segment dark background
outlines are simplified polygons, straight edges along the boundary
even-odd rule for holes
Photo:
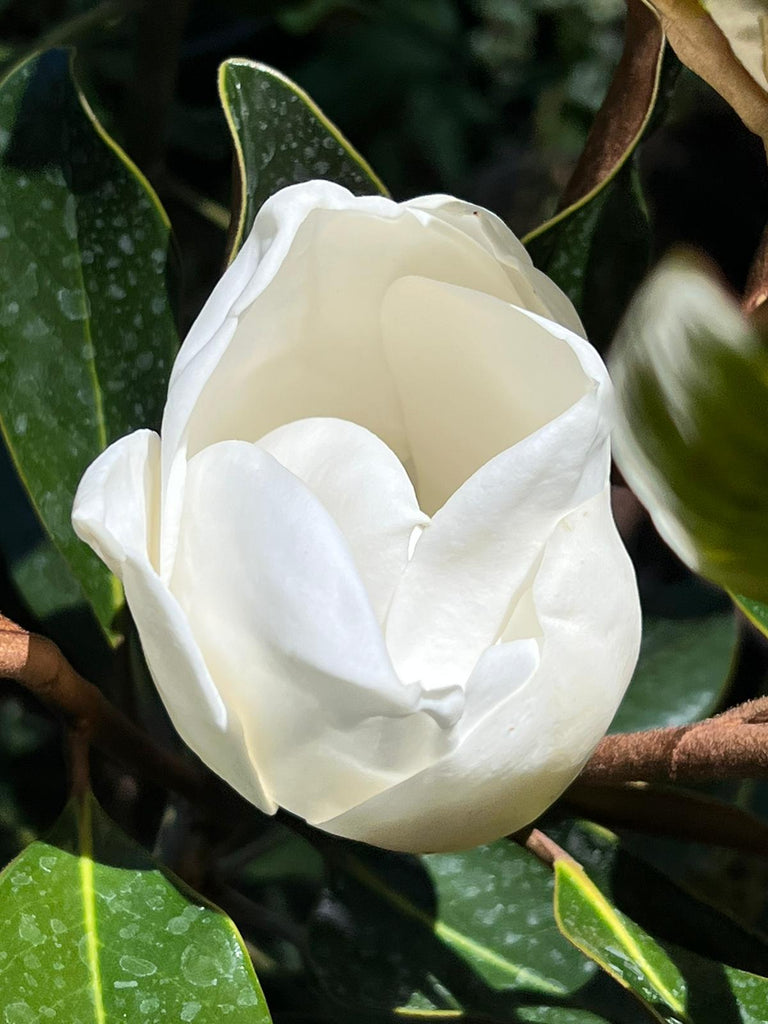
[[[0,0],[0,57],[6,64],[36,45],[76,43],[86,93],[109,130],[152,179],[169,211],[179,242],[185,285],[185,321],[194,315],[221,269],[231,179],[229,138],[216,93],[216,68],[225,57],[239,55],[272,64],[303,86],[373,166],[397,199],[442,190],[492,208],[521,235],[550,216],[602,99],[622,46],[623,0],[264,0],[169,0],[140,7],[114,0],[99,4],[71,0]],[[676,241],[694,242],[712,254],[736,288],[740,286],[768,210],[768,180],[761,146],[711,90],[683,71],[664,122],[644,144],[641,163],[647,200],[653,216],[656,255]],[[215,200],[214,225],[201,211],[203,200]]]

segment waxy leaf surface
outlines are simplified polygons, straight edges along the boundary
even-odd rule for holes
[[[222,1018],[233,1024],[269,1024],[270,1016],[247,953],[236,929],[228,917],[167,878],[142,850],[125,837],[89,797],[81,807],[71,806],[57,827],[55,840],[34,842],[0,874],[0,985],[5,1024],[34,1024],[59,1021],[71,1024],[112,1024],[121,1020],[147,1024],[171,1021],[217,1024]]]
[[[15,466],[42,523],[107,633],[122,599],[119,586],[96,556],[76,538],[69,522],[73,498],[82,472],[109,443],[138,427],[159,426],[177,335],[171,302],[170,231],[168,221],[148,183],[101,128],[73,78],[67,51],[54,50],[33,58],[14,71],[0,86],[0,233],[3,249],[0,279],[0,426]]]
[[[386,194],[387,190],[368,165],[304,91],[288,78],[271,67],[241,58],[224,61],[219,70],[219,95],[232,135],[236,162],[235,175],[236,195],[233,202],[233,221],[230,240],[230,256],[234,257],[249,232],[260,206],[276,191],[286,186],[314,179],[332,180],[346,187],[356,195]]]

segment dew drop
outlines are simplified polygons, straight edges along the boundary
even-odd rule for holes
[[[4,1013],[4,1017],[6,1024],[37,1024],[39,1017],[37,1013],[25,1002],[14,1002],[6,1007]]]
[[[77,235],[76,202],[74,195],[69,194],[65,200],[64,209],[63,222],[64,230],[68,238],[72,240],[76,239]]]
[[[157,966],[152,962],[128,955],[125,955],[120,958],[119,962],[121,969],[138,977],[146,977],[155,974],[157,970]]]
[[[89,305],[87,297],[84,292],[77,289],[71,289],[63,288],[58,290],[57,295],[57,302],[62,313],[69,321],[79,321],[87,319],[89,312]]]
[[[27,942],[37,945],[43,941],[44,937],[36,922],[35,915],[22,913],[18,929],[19,938]]]

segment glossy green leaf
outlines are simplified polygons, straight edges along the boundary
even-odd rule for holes
[[[612,905],[667,947],[687,950],[706,962],[722,962],[748,972],[768,975],[768,937],[740,915],[714,905],[695,883],[695,873],[703,871],[702,846],[681,845],[680,841],[667,841],[675,850],[671,863],[653,856],[646,837],[631,833],[621,837],[590,821],[572,821],[568,824],[544,825],[545,830],[579,862]],[[703,817],[728,806],[713,799],[707,809],[704,796],[698,804]],[[692,873],[678,872],[678,867],[690,850]],[[683,800],[687,791],[680,790]]]
[[[687,1019],[685,1008],[685,982],[680,972],[661,947],[628,918],[613,907],[580,867],[560,859],[555,866],[556,891],[555,904],[557,919],[562,931],[580,949],[598,963],[614,977],[638,994],[660,1020],[679,1021]]]
[[[739,594],[731,594],[732,598],[737,606],[747,617],[757,629],[768,637],[768,603],[755,600]]]
[[[215,1024],[225,1018],[233,1024],[269,1024],[269,1014],[247,953],[233,924],[226,916],[165,876],[140,848],[127,839],[88,796],[82,807],[71,806],[56,830],[56,839],[31,844],[0,876],[0,988],[6,1024],[31,1024],[48,1020],[100,1024],[122,1021],[173,1021]]]
[[[524,241],[536,266],[554,280],[570,298],[583,320],[588,337],[600,351],[605,349],[635,289],[648,270],[650,259],[650,227],[634,159],[630,157],[622,168],[579,204],[568,209]]]
[[[429,855],[418,859],[363,848],[332,855],[329,882],[317,906],[310,933],[310,945],[315,971],[338,1006],[373,1011],[466,1012],[501,1021],[539,1021],[555,1024],[629,1023],[626,1000],[619,991],[559,935],[552,912],[552,873],[521,848],[505,840],[462,853]]]
[[[768,600],[768,487],[764,470],[768,462],[768,431],[764,428],[768,406],[768,337],[743,317],[737,306],[713,276],[691,256],[680,254],[666,258],[635,297],[617,336],[611,366],[618,399],[619,418],[614,437],[615,457],[626,479],[648,509],[661,535],[688,566],[719,585],[758,600]]]
[[[270,195],[285,186],[317,178],[334,180],[357,195],[387,193],[386,188],[368,165],[304,91],[288,78],[271,67],[242,58],[233,58],[224,62],[219,69],[219,96],[231,131],[236,161],[236,184],[230,254],[233,258],[249,232],[259,208]]]
[[[555,864],[555,910],[560,929],[575,945],[613,977],[636,995],[656,1020],[669,1024],[721,1024],[726,1020],[748,1024],[763,1024],[768,1010],[768,979],[706,960],[656,939],[616,908],[578,865],[561,860]]]
[[[628,690],[611,726],[611,732],[623,732],[689,723],[706,717],[716,709],[727,686],[737,642],[737,625],[732,612],[717,613],[691,618],[672,619],[653,616],[644,616],[640,657]]]
[[[170,297],[169,223],[148,183],[100,127],[72,77],[69,54],[52,50],[23,64],[0,86],[0,234],[4,241],[0,270],[0,424],[7,446],[40,520],[107,632],[122,598],[119,586],[89,548],[76,538],[70,524],[71,502],[84,469],[111,441],[137,428],[159,424],[177,337]]]

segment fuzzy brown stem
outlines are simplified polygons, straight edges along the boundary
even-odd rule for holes
[[[521,846],[550,868],[559,860],[575,864],[579,863],[552,839],[537,828],[527,827],[509,836],[509,839]]]
[[[601,741],[579,776],[579,782],[607,784],[635,781],[656,782],[703,782],[730,779],[768,778],[768,697],[741,705],[713,718],[691,725],[608,736]]]

